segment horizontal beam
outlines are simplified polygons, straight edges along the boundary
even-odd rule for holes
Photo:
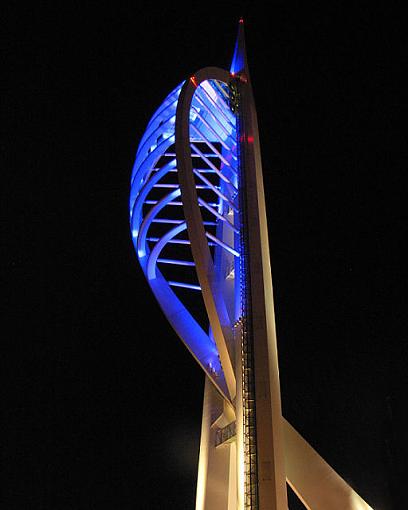
[[[178,184],[166,183],[164,183],[154,184],[153,188],[176,189],[180,186]],[[196,185],[196,189],[211,189],[213,188],[207,185],[198,185],[200,184]],[[213,186],[218,189],[220,188],[217,186]],[[198,172],[201,173],[203,172]]]
[[[217,155],[213,153],[209,153],[204,155],[207,157],[212,158],[217,158],[218,160],[218,155]],[[176,157],[176,154],[174,153],[164,153],[163,156],[170,157]],[[200,157],[200,156],[192,154],[191,156],[192,158],[196,158]],[[202,140],[198,140],[196,141],[200,141]]]
[[[161,201],[155,200],[146,200],[142,203],[149,205],[155,205],[159,203]],[[184,204],[180,201],[172,201],[170,202],[169,202],[165,205],[177,206],[181,206]],[[207,205],[209,205],[213,207],[218,207],[218,204],[216,203],[211,203]]]
[[[176,287],[187,288],[185,289],[196,290],[201,291],[201,287],[198,285],[191,284],[182,282],[171,281],[167,281],[170,286]]]
[[[173,244],[190,245],[190,241],[189,240],[179,239],[171,239],[167,241],[166,244]],[[157,242],[161,239],[157,237],[147,237],[146,241]],[[208,242],[209,246],[215,246],[215,243]]]
[[[162,258],[158,258],[157,261],[159,263],[174,265],[187,266],[195,267],[195,263],[192,261],[183,260],[173,259]]]
[[[198,201],[199,205],[205,207],[208,211],[214,215],[219,219],[227,224],[234,232],[239,233],[239,231],[226,217],[222,215],[215,209],[209,204],[206,202],[200,197],[198,197]]]
[[[180,220],[163,218],[156,218],[152,220],[152,223],[171,224],[180,224],[184,222],[184,220]],[[203,225],[210,226],[216,226],[217,224],[216,222],[210,221],[203,221]]]
[[[213,241],[218,245],[226,250],[235,256],[238,257],[240,256],[239,252],[227,244],[220,240],[215,236],[207,232],[206,231],[206,236]]]
[[[211,168],[206,168],[208,169],[203,168],[199,169],[196,168],[197,171],[201,173],[211,173],[213,174],[217,172]],[[176,173],[178,172],[177,168],[174,168],[170,170],[169,169],[168,173]],[[162,169],[161,168],[161,167],[157,168],[154,168],[153,171],[156,172]]]

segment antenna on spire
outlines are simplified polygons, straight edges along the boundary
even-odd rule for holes
[[[245,44],[244,21],[242,15],[239,19],[238,30],[234,53],[230,69],[231,74],[244,73],[249,76],[246,53]]]

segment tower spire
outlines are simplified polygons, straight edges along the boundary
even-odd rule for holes
[[[249,72],[246,53],[245,40],[244,21],[242,17],[239,20],[238,29],[234,52],[233,57],[231,64],[230,71],[233,74],[244,72],[249,80]]]

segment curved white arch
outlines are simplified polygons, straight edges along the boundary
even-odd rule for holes
[[[212,331],[216,342],[228,388],[231,398],[234,399],[236,392],[236,382],[231,353],[231,341],[232,325],[222,295],[219,291],[217,278],[212,257],[207,240],[208,234],[205,230],[199,206],[199,199],[195,185],[190,142],[190,111],[194,95],[201,83],[210,80],[218,80],[228,85],[231,77],[229,73],[222,69],[214,67],[208,67],[197,71],[191,79],[185,82],[181,90],[177,107],[176,120],[176,152],[180,186],[184,212],[194,261]],[[194,131],[205,139],[199,129],[195,127]],[[215,150],[211,142],[207,142],[211,149]],[[229,162],[223,157],[224,162]],[[234,250],[237,256],[240,254]]]

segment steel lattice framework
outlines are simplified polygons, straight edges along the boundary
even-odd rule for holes
[[[257,120],[246,56],[242,19],[230,71],[214,67],[201,69],[171,92],[153,115],[140,142],[131,178],[130,223],[133,242],[142,269],[157,300],[170,323],[206,374],[198,477],[196,510],[287,510],[286,482],[294,489],[306,508],[321,510],[361,510],[370,508],[291,426],[282,416],[267,227]]]

